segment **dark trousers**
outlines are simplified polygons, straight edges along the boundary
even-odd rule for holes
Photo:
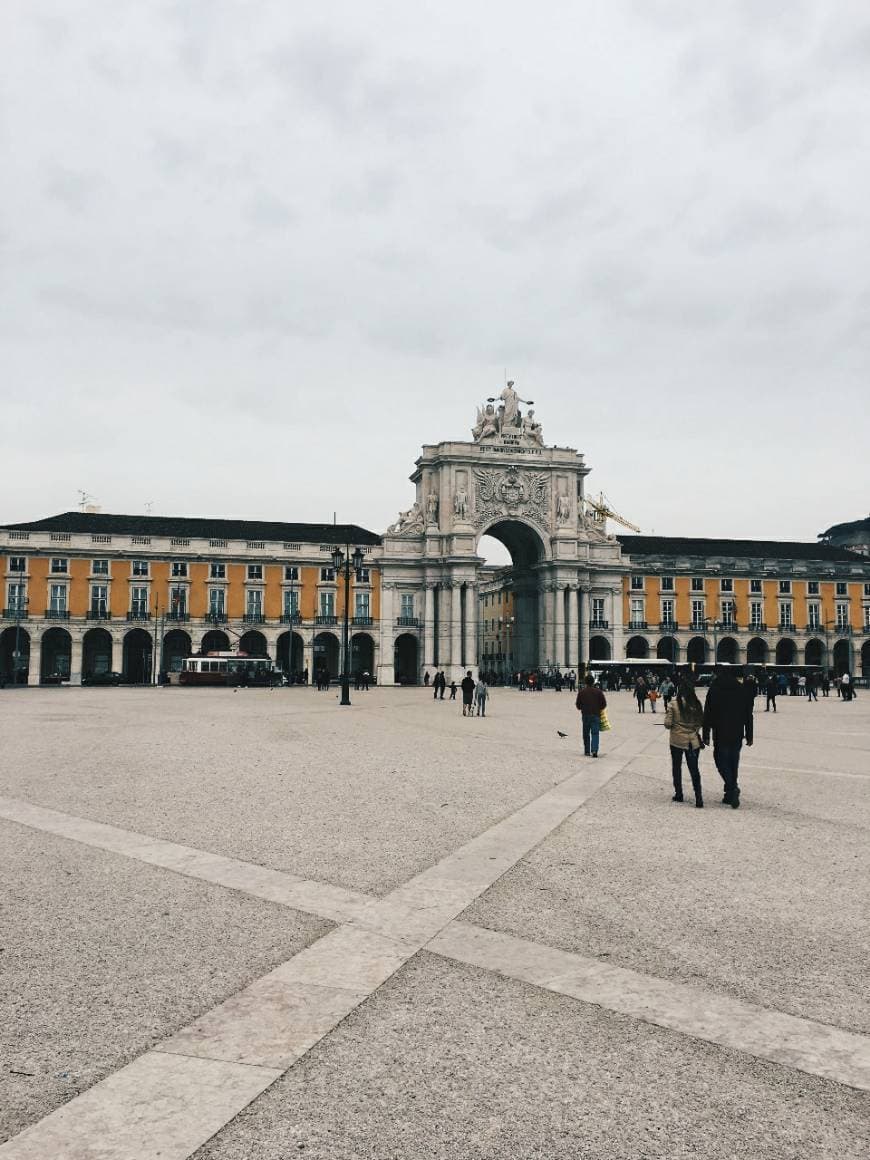
[[[769,711],[772,703],[774,713],[776,710],[776,692],[772,692],[768,689],[766,696],[766,711]]]
[[[702,801],[701,780],[699,766],[699,749],[683,749],[670,745],[672,764],[672,774],[674,790],[677,795],[682,797],[682,760],[684,755],[689,772],[696,801]]]
[[[730,799],[734,794],[739,792],[738,785],[738,771],[742,741],[726,745],[714,743],[714,761],[723,781],[726,798]]]
[[[646,698],[645,696],[637,696],[638,710],[640,712],[645,712]]]
[[[600,714],[581,712],[584,755],[598,754],[599,749],[600,727]]]

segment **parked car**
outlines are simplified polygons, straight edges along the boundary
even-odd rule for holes
[[[82,684],[89,686],[115,686],[120,685],[123,681],[123,674],[116,672],[103,672],[83,676]]]

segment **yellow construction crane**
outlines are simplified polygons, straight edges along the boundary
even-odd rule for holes
[[[586,499],[585,502],[587,511],[595,523],[600,525],[601,531],[605,530],[606,521],[609,517],[622,526],[636,533],[640,533],[641,529],[626,519],[613,509],[603,490],[596,499]]]

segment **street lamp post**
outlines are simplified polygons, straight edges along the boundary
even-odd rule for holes
[[[351,704],[349,692],[349,610],[350,578],[351,566],[358,576],[363,560],[363,553],[360,548],[356,547],[351,555],[350,546],[346,544],[344,553],[337,544],[332,553],[333,566],[337,577],[343,568],[344,576],[343,653],[343,658],[341,678],[341,694],[340,705],[345,706]]]

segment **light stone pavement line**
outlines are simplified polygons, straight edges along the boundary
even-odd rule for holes
[[[6,1160],[162,1160],[188,1156],[271,1085],[281,1071],[164,1054],[150,1051],[0,1146],[0,1155]]]
[[[448,959],[474,966],[699,1039],[859,1089],[870,1092],[870,1037],[701,990],[690,985],[663,980],[574,953],[556,949],[455,920],[428,943],[425,949]]]
[[[582,768],[384,898],[370,902],[362,914],[363,925],[352,922],[335,929],[109,1078],[0,1146],[1,1160],[148,1160],[155,1160],[154,1139],[161,1140],[160,1160],[184,1160],[239,1111],[240,1098],[223,1067],[250,1068],[263,1089],[334,1028],[498,878],[553,831],[624,767],[615,755],[624,749],[627,760],[649,740],[630,737],[597,762],[584,763]],[[183,1058],[182,1073],[193,1081],[186,1097],[192,1120],[199,1122],[195,1109],[202,1103],[216,1111],[223,1104],[222,1120],[197,1134],[174,1104],[167,1109],[164,1075],[150,1060],[158,1056]],[[213,1076],[186,1070],[193,1064],[205,1061],[222,1068]]]
[[[99,822],[39,806],[25,801],[0,796],[0,818],[165,869],[182,875],[243,892],[255,897],[338,922],[348,921],[360,914],[370,901],[369,895],[299,876],[167,841]]]
[[[804,767],[788,767],[747,761],[743,756],[740,763],[740,771],[771,771],[782,773],[810,774],[826,777],[837,777],[861,780],[870,780],[870,774],[865,774],[847,771],[808,768]],[[670,777],[670,754],[663,755],[660,759],[654,755],[642,754],[632,760],[626,768],[632,768],[645,761],[658,761],[664,776]]]

